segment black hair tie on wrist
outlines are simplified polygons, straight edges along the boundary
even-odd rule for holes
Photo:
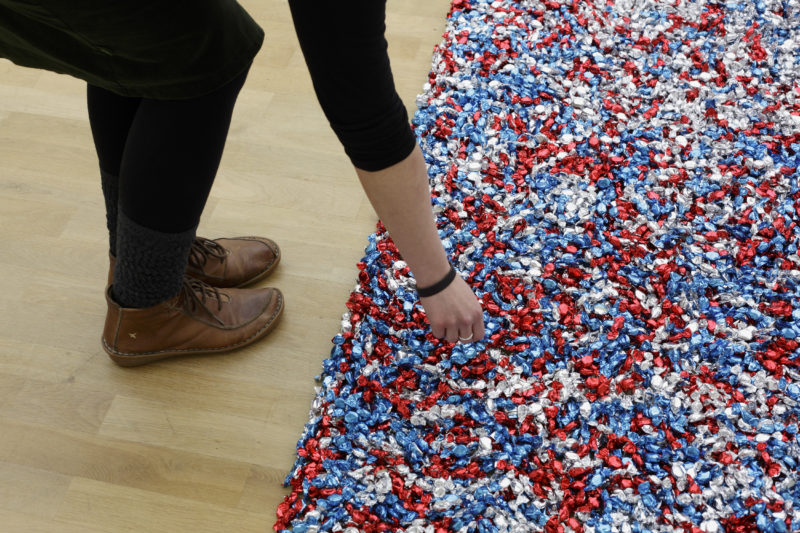
[[[442,291],[448,287],[456,277],[456,269],[450,264],[450,270],[442,280],[428,287],[422,288],[418,287],[417,292],[420,297],[430,297]]]

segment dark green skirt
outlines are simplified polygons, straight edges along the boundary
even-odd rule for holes
[[[121,95],[162,99],[191,98],[211,92],[234,78],[248,67],[263,42],[264,32],[235,0],[0,0],[0,55],[19,65],[68,74]]]

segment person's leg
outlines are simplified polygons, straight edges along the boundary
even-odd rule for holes
[[[219,165],[236,99],[246,77],[246,72],[215,92],[201,97],[183,100],[164,100],[142,99],[133,118],[124,147],[119,172],[119,210],[117,224],[116,260],[112,293],[115,300],[124,307],[148,307],[174,297],[181,289],[188,256],[199,220]]]
[[[121,164],[130,129],[142,99],[121,96],[93,85],[87,85],[87,99],[90,123],[100,168],[101,182],[105,203],[111,265],[107,284],[111,285],[116,253],[116,238],[118,218],[119,178]],[[280,249],[274,241],[263,237],[249,237],[211,241],[197,236],[193,242],[187,274],[217,287],[237,287],[248,285],[269,275],[280,260]]]
[[[113,283],[106,292],[108,311],[102,339],[104,349],[115,362],[123,366],[136,366],[169,357],[194,353],[216,353],[225,352],[253,343],[271,331],[283,311],[283,299],[279,290],[270,288],[220,290],[184,275],[197,226],[221,158],[235,101],[246,77],[245,72],[221,89],[199,98],[173,101],[141,99],[127,136],[119,170],[119,196],[116,256]],[[253,239],[255,247],[269,249],[267,245]],[[240,260],[248,254],[241,253],[236,256]],[[270,255],[274,267],[276,255]]]
[[[87,89],[87,107],[92,134],[98,158],[101,176],[101,183],[106,209],[106,218],[109,235],[109,251],[112,256],[116,256],[116,239],[119,191],[119,173],[124,151],[131,125],[141,102],[141,98],[124,97],[102,88],[88,84]]]

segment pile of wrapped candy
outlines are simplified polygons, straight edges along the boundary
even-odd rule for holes
[[[294,468],[286,480],[292,491],[278,509],[277,531],[410,532],[787,532],[800,530],[800,446],[797,441],[800,389],[800,3],[796,0],[715,2],[695,0],[455,0],[413,123],[428,162],[438,229],[452,261],[481,299],[488,333],[481,343],[452,345],[430,335],[411,274],[382,226],[371,236],[342,325],[325,368]]]

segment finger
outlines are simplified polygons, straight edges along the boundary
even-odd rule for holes
[[[462,343],[467,343],[472,342],[475,336],[471,326],[467,326],[459,328],[458,341]]]
[[[474,333],[473,343],[482,340],[485,334],[485,331],[483,317],[481,314],[473,325],[472,330]]]
[[[446,337],[445,337],[448,342],[454,343],[458,342],[459,331],[457,327],[453,326],[446,329]]]
[[[435,325],[431,325],[431,331],[434,336],[435,337],[439,339],[444,339],[446,334],[446,330],[443,326]]]

